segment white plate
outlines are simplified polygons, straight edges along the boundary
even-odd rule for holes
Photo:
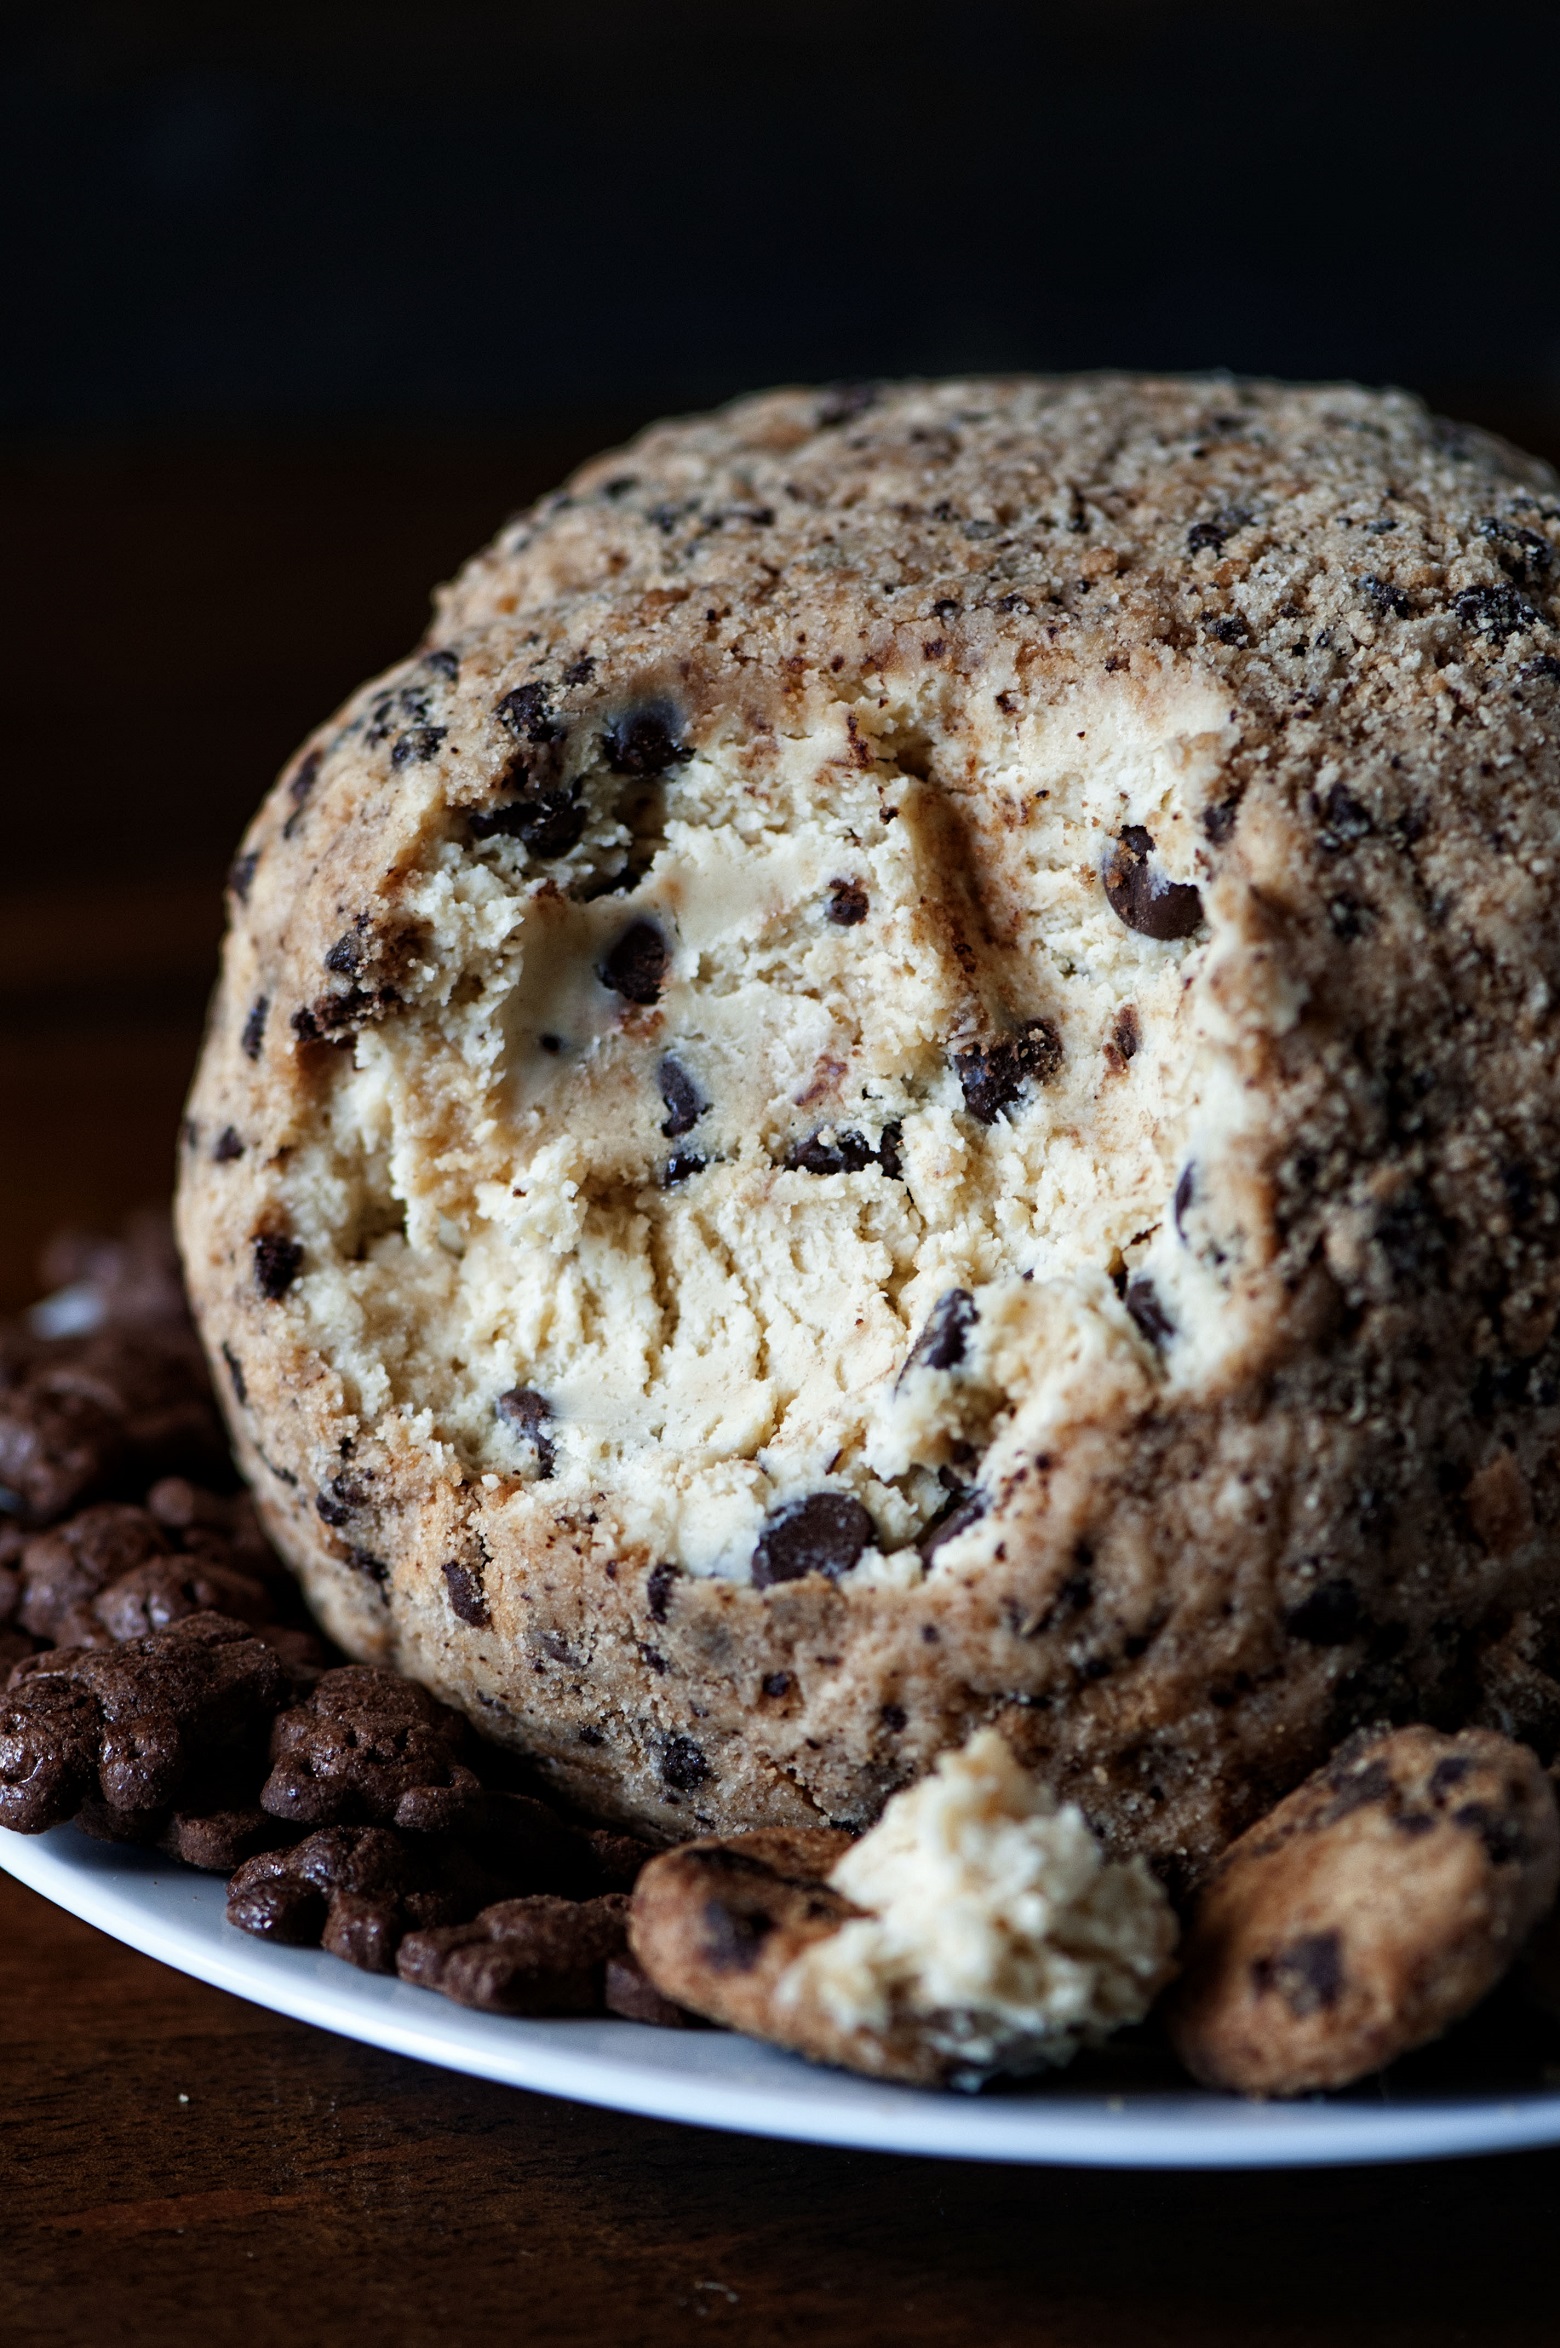
[[[1145,2168],[1259,2167],[1416,2159],[1516,2149],[1560,2142],[1560,2092],[1526,2089],[1503,2095],[1409,2091],[1392,2100],[1378,2084],[1367,2097],[1257,2106],[1189,2089],[1057,2081],[979,2098],[910,2090],[817,2069],[769,2047],[726,2033],[672,2031],[608,2020],[522,2021],[479,2015],[398,1981],[366,1975],[321,1952],[274,1947],[236,1931],[224,1922],[225,1884],[149,1855],[94,1843],[67,1827],[37,1838],[0,1830],[0,1867],[48,1899],[120,1941],[174,1968],[286,2015],[407,2056],[515,2086],[652,2117],[801,2141],[944,2157]]]

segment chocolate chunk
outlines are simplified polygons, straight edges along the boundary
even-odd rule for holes
[[[1016,1103],[1029,1083],[1046,1084],[1062,1065],[1063,1047],[1054,1023],[1044,1018],[1028,1021],[1020,1030],[987,1046],[970,1047],[957,1053],[954,1062],[967,1110],[982,1123],[993,1124],[998,1114]]]
[[[1133,931],[1161,942],[1188,937],[1203,919],[1200,893],[1194,885],[1167,881],[1152,863],[1154,840],[1144,826],[1128,825],[1111,846],[1101,870],[1107,899],[1119,919]]]
[[[708,1111],[710,1105],[703,1097],[693,1079],[676,1059],[669,1056],[661,1061],[658,1071],[658,1084],[661,1097],[668,1112],[659,1129],[666,1138],[676,1138],[686,1134]]]
[[[679,1186],[695,1174],[705,1169],[708,1160],[698,1152],[674,1152],[665,1162],[661,1171],[661,1185],[663,1189],[671,1189]]]
[[[245,1056],[253,1062],[258,1060],[262,1049],[270,999],[263,995],[255,1000],[246,1018],[241,1037],[241,1047]]]
[[[603,733],[602,742],[608,765],[617,774],[638,779],[658,775],[685,761],[692,752],[681,736],[677,713],[666,703],[651,703],[618,717]]]
[[[682,1734],[673,1734],[666,1739],[661,1752],[660,1771],[663,1784],[675,1793],[687,1792],[708,1781],[714,1774],[706,1756],[694,1739]]]
[[[1364,1624],[1358,1593],[1347,1578],[1337,1577],[1321,1583],[1285,1615],[1285,1627],[1295,1636],[1311,1645],[1329,1647],[1347,1644],[1360,1634]]]
[[[500,1395],[495,1404],[496,1415],[514,1434],[533,1445],[538,1465],[538,1480],[546,1480],[554,1476],[556,1465],[555,1443],[547,1431],[553,1419],[552,1407],[544,1395],[531,1388],[516,1387]]]
[[[362,1823],[427,1828],[456,1821],[481,1793],[477,1779],[462,1757],[469,1741],[465,1721],[414,1684],[385,1669],[352,1665],[323,1673],[304,1703],[280,1714],[271,1732],[271,1771],[260,1793],[261,1805],[272,1815],[313,1825]]]
[[[1356,581],[1356,587],[1362,599],[1379,615],[1407,618],[1413,615],[1414,607],[1411,597],[1404,591],[1373,573],[1364,573]]]
[[[301,1269],[304,1251],[301,1243],[280,1233],[262,1233],[253,1240],[253,1263],[255,1283],[262,1297],[269,1301],[280,1301],[292,1286]]]
[[[784,1504],[768,1517],[752,1557],[753,1586],[763,1588],[818,1572],[834,1580],[853,1569],[864,1551],[876,1543],[876,1529],[865,1507],[850,1494],[826,1489]]]
[[[960,1364],[966,1357],[968,1335],[979,1317],[971,1292],[957,1287],[944,1293],[937,1301],[913,1347],[906,1364],[907,1369],[918,1366],[935,1370],[948,1370]]]
[[[250,890],[260,857],[260,851],[252,850],[241,854],[234,858],[227,875],[227,887],[240,904],[247,903]]]
[[[435,757],[449,729],[444,726],[423,725],[409,729],[397,738],[391,750],[391,766],[398,770],[411,763],[424,763]]]
[[[880,1169],[889,1179],[898,1180],[904,1178],[900,1148],[903,1128],[900,1121],[895,1120],[885,1125],[881,1134],[877,1156]]]
[[[1296,2016],[1307,2016],[1335,2006],[1345,1986],[1340,1933],[1331,1930],[1303,1935],[1270,1956],[1253,1961],[1253,1983],[1259,1994],[1277,1994]]]
[[[1166,1310],[1151,1279],[1141,1275],[1131,1281],[1126,1290],[1124,1301],[1128,1315],[1145,1338],[1157,1348],[1162,1346],[1174,1335],[1174,1324]]]
[[[789,1147],[784,1161],[786,1168],[820,1176],[858,1173],[879,1163],[878,1153],[859,1131],[847,1128],[836,1131],[832,1140],[824,1138],[828,1129],[820,1129]]]
[[[629,927],[612,947],[600,967],[599,974],[602,984],[635,1005],[647,1006],[659,1000],[671,955],[663,934],[651,922],[639,921]]]
[[[223,1129],[212,1148],[212,1161],[221,1164],[234,1162],[243,1156],[245,1144],[235,1128],[230,1125]]]
[[[589,2014],[603,2011],[607,1962],[627,1955],[627,1897],[608,1895],[576,1904],[544,1896],[503,1901],[487,1908],[470,1924],[414,1931],[401,1942],[395,1968],[402,1978],[481,2011],[521,2015]]]
[[[604,2003],[607,2011],[623,2019],[655,2026],[684,2029],[704,2027],[702,2018],[688,2012],[663,1995],[632,1956],[627,1953],[606,1963],[604,1981]]]
[[[1545,624],[1544,616],[1511,585],[1488,585],[1465,589],[1454,597],[1452,608],[1460,624],[1500,643],[1513,634]]]
[[[1244,527],[1252,519],[1249,510],[1231,504],[1210,517],[1197,521],[1187,530],[1187,550],[1193,554],[1206,550],[1221,551],[1228,539]]]
[[[869,897],[866,889],[859,881],[839,877],[830,884],[830,895],[825,909],[826,917],[831,923],[842,927],[858,925],[866,919],[869,911]]]
[[[20,1587],[16,1615],[21,1626],[36,1637],[57,1641],[63,1620],[76,1607],[92,1600],[106,1587],[148,1559],[166,1554],[169,1544],[163,1530],[143,1507],[107,1503],[87,1508],[51,1530],[31,1537],[22,1547],[19,1562]]]
[[[531,682],[516,688],[505,694],[495,706],[495,714],[503,725],[519,740],[534,745],[550,744],[562,738],[563,730],[552,714],[547,687],[540,682]]]
[[[659,1623],[666,1620],[673,1585],[680,1576],[680,1568],[674,1563],[662,1560],[651,1569],[646,1582],[646,1606],[651,1620]]]
[[[488,1627],[492,1619],[482,1580],[473,1568],[457,1560],[446,1561],[442,1569],[451,1608],[459,1619],[475,1627]]]
[[[178,1805],[183,1797],[262,1753],[268,1727],[291,1691],[278,1656],[239,1622],[203,1612],[152,1635],[100,1649],[62,1649],[36,1660],[40,1667],[0,1703],[0,1823],[22,1832],[40,1832],[75,1815],[90,1797],[128,1823]]]
[[[549,860],[563,856],[576,846],[584,831],[590,812],[585,802],[573,791],[537,792],[506,806],[474,812],[469,821],[470,835],[478,840],[496,836],[515,837],[536,859]]]

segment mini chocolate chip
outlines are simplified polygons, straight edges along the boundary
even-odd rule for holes
[[[792,1675],[782,1670],[765,1676],[761,1683],[761,1690],[765,1697],[779,1699],[789,1693],[792,1683]]]
[[[319,748],[314,748],[300,761],[289,781],[288,792],[295,806],[300,807],[309,798],[323,762],[323,751]]]
[[[1045,1084],[1062,1065],[1063,1047],[1054,1023],[1044,1018],[1027,1021],[1022,1029],[987,1046],[972,1047],[956,1054],[954,1062],[967,1110],[982,1123],[993,1124],[998,1114],[1016,1102],[1029,1082]]]
[[[301,1269],[304,1251],[300,1242],[280,1234],[266,1233],[255,1237],[253,1244],[253,1264],[255,1283],[261,1295],[269,1301],[279,1301],[290,1289]]]
[[[561,738],[563,729],[555,722],[550,709],[548,691],[544,683],[532,682],[510,690],[497,702],[494,713],[502,724],[518,739],[536,745],[551,743]]]
[[[1159,941],[1176,940],[1190,935],[1202,921],[1202,901],[1195,885],[1167,881],[1151,862],[1155,842],[1141,825],[1127,825],[1110,847],[1101,870],[1107,899],[1119,919],[1133,931]]]
[[[262,1048],[267,1017],[270,1005],[268,997],[263,995],[255,1000],[247,1016],[241,1035],[241,1047],[246,1057],[253,1062],[258,1060]]]
[[[1550,652],[1535,656],[1523,662],[1517,672],[1517,681],[1524,683],[1560,683],[1560,658]]]
[[[880,1717],[885,1727],[895,1734],[903,1731],[907,1725],[907,1713],[898,1703],[890,1702],[880,1707]]]
[[[1251,520],[1250,512],[1238,506],[1228,506],[1212,516],[1195,522],[1187,532],[1187,550],[1194,554],[1204,550],[1221,551],[1226,542]]]
[[[646,1582],[646,1605],[650,1619],[658,1623],[666,1621],[673,1583],[680,1577],[680,1568],[673,1562],[661,1561],[651,1569]]]
[[[1233,833],[1238,813],[1239,802],[1236,798],[1206,806],[1203,811],[1202,822],[1205,835],[1212,845],[1223,845]]]
[[[660,1773],[663,1784],[675,1792],[687,1792],[708,1781],[714,1774],[704,1752],[693,1739],[683,1734],[673,1734],[666,1739],[660,1758]]]
[[[583,655],[567,666],[563,672],[563,681],[566,686],[575,687],[589,681],[595,672],[596,662],[593,656]],[[612,494],[609,486],[608,494]]]
[[[1173,1199],[1173,1217],[1177,1233],[1184,1243],[1186,1239],[1185,1217],[1194,1199],[1196,1184],[1196,1172],[1194,1163],[1189,1161],[1178,1178]]]
[[[865,1507],[850,1494],[827,1489],[785,1504],[768,1517],[752,1557],[753,1586],[761,1589],[817,1572],[834,1579],[853,1569],[863,1552],[876,1542],[876,1529]]]
[[[1528,600],[1509,585],[1468,588],[1454,597],[1452,609],[1461,624],[1497,641],[1543,623],[1543,617]]]
[[[1374,824],[1369,812],[1346,786],[1339,781],[1318,802],[1318,812],[1322,820],[1318,833],[1318,845],[1328,854],[1346,853],[1374,830]]]
[[[859,881],[839,877],[830,884],[830,894],[825,910],[827,919],[835,925],[844,927],[857,925],[866,919],[869,911],[869,899],[867,891]]]
[[[906,1364],[907,1369],[918,1366],[934,1370],[948,1370],[962,1362],[966,1355],[968,1335],[979,1316],[970,1291],[954,1287],[938,1299],[913,1347]]]
[[[666,703],[651,703],[621,716],[605,729],[602,739],[608,766],[617,774],[638,779],[658,775],[689,758],[691,748],[682,740],[677,715]]]
[[[661,1060],[657,1077],[660,1094],[668,1113],[660,1129],[666,1138],[677,1138],[688,1132],[708,1110],[710,1105],[703,1097],[693,1079],[678,1061],[669,1056]]]
[[[878,1153],[860,1132],[854,1129],[837,1130],[833,1142],[824,1140],[819,1131],[790,1146],[783,1161],[787,1170],[800,1170],[816,1176],[827,1176],[856,1173],[879,1163]]]
[[[242,1157],[245,1145],[234,1127],[228,1125],[219,1136],[212,1148],[212,1158],[215,1163],[230,1163]]]
[[[495,1404],[496,1415],[512,1432],[532,1445],[538,1459],[538,1480],[547,1480],[555,1474],[557,1448],[547,1430],[553,1418],[552,1406],[541,1393],[526,1387],[517,1387],[500,1395]]]
[[[878,401],[882,385],[873,381],[838,382],[826,388],[819,401],[815,416],[816,428],[827,429],[853,421]]]
[[[354,927],[336,940],[327,951],[323,959],[325,968],[337,974],[355,977],[360,974],[367,950],[367,942],[361,929]]]
[[[256,849],[237,856],[230,865],[227,877],[227,887],[240,903],[246,903],[261,853]]]
[[[241,1364],[229,1345],[225,1341],[220,1347],[236,1401],[241,1408],[247,1407],[247,1386]]]
[[[350,1547],[347,1554],[347,1561],[352,1570],[381,1587],[387,1586],[389,1579],[389,1569],[386,1563],[359,1547]]]
[[[427,725],[410,728],[396,739],[391,752],[391,766],[399,770],[410,763],[427,762],[435,756],[448,731],[447,727]]]
[[[1347,1644],[1359,1634],[1364,1620],[1358,1594],[1349,1579],[1338,1577],[1321,1583],[1285,1615],[1285,1626],[1291,1634],[1313,1646],[1328,1647]]]
[[[1277,1993],[1298,2018],[1331,2009],[1343,1991],[1344,1981],[1341,1940],[1337,1931],[1325,1931],[1301,1936],[1270,1957],[1256,1960],[1251,1969],[1258,1994]]]
[[[1512,1864],[1529,1856],[1528,1840],[1514,1820],[1503,1817],[1486,1803],[1469,1802],[1451,1813],[1451,1824],[1477,1835],[1492,1863],[1499,1865]]]
[[[1146,1276],[1140,1275],[1128,1284],[1124,1300],[1128,1315],[1145,1338],[1156,1347],[1161,1347],[1174,1333],[1174,1324],[1161,1301],[1153,1281]]]
[[[661,1173],[661,1187],[668,1190],[679,1186],[697,1173],[705,1169],[708,1162],[702,1154],[694,1151],[674,1152],[664,1163]]]
[[[602,1732],[593,1726],[586,1724],[577,1731],[577,1742],[588,1746],[599,1747],[605,1742]]]
[[[348,1523],[353,1514],[367,1504],[368,1494],[364,1485],[350,1472],[343,1471],[329,1480],[316,1496],[315,1504],[316,1512],[327,1525],[338,1529]]]
[[[1414,608],[1411,598],[1402,590],[1372,573],[1364,573],[1355,581],[1360,597],[1379,615],[1406,618],[1412,616]]]
[[[641,921],[634,923],[614,944],[600,967],[598,976],[606,987],[636,1005],[647,1006],[659,1000],[671,955],[664,936],[652,923]]]
[[[452,1610],[459,1619],[475,1627],[489,1627],[491,1620],[490,1611],[481,1579],[473,1569],[456,1559],[444,1563],[442,1570]]]
[[[579,842],[590,814],[586,804],[571,791],[539,794],[497,808],[473,812],[469,820],[469,836],[478,841],[497,836],[517,838],[537,860],[551,860],[567,854]]]
[[[881,1171],[890,1179],[901,1180],[903,1171],[900,1151],[903,1129],[901,1121],[896,1120],[884,1125],[877,1155]]]
[[[1112,1033],[1112,1041],[1122,1063],[1131,1062],[1141,1045],[1141,1029],[1138,1015],[1134,1006],[1129,1004],[1122,1007],[1115,1020]]]

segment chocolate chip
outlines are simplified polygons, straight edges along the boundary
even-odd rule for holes
[[[1154,1284],[1150,1278],[1141,1275],[1131,1281],[1126,1291],[1124,1301],[1128,1315],[1145,1338],[1157,1348],[1162,1346],[1174,1333],[1174,1324],[1162,1303]]]
[[[881,1170],[889,1179],[899,1180],[904,1176],[900,1151],[903,1130],[901,1121],[894,1120],[884,1126],[880,1140],[878,1152],[878,1162]]]
[[[707,1900],[702,1911],[702,1952],[709,1965],[718,1972],[749,1972],[757,1965],[764,1941],[775,1928],[774,1920],[761,1909],[738,1909],[725,1900],[713,1897]]]
[[[237,856],[230,865],[227,877],[227,885],[230,891],[240,903],[246,903],[261,854],[256,849]]]
[[[262,1047],[269,1006],[269,998],[263,995],[255,1000],[247,1016],[241,1035],[241,1047],[246,1057],[253,1062],[258,1060]]]
[[[236,1402],[242,1408],[247,1406],[247,1387],[241,1364],[229,1344],[224,1341],[220,1347]]]
[[[1326,854],[1346,853],[1372,833],[1374,826],[1370,813],[1345,785],[1339,781],[1318,802],[1318,812],[1322,820],[1318,833],[1318,843]]]
[[[766,1697],[776,1699],[782,1698],[789,1693],[792,1685],[792,1675],[784,1670],[763,1676],[761,1683],[761,1692]]]
[[[677,1138],[688,1132],[708,1110],[710,1104],[704,1099],[693,1079],[677,1060],[670,1056],[661,1061],[658,1071],[658,1088],[668,1113],[659,1130],[668,1138]]]
[[[599,968],[602,984],[635,1005],[647,1006],[659,1000],[671,954],[664,937],[653,924],[639,920],[618,939]]]
[[[541,793],[499,808],[474,812],[469,819],[469,836],[478,841],[497,836],[515,837],[539,860],[551,860],[565,855],[576,846],[585,829],[589,811],[585,802],[571,792]]]
[[[680,1577],[680,1568],[673,1562],[661,1561],[651,1569],[646,1582],[646,1605],[650,1619],[658,1623],[666,1621],[673,1583]]]
[[[576,687],[587,682],[594,675],[597,663],[592,655],[582,655],[563,670],[563,681],[567,686]],[[609,485],[608,495],[612,493]]]
[[[825,1140],[821,1130],[792,1145],[787,1151],[784,1163],[787,1169],[803,1171],[816,1176],[828,1176],[857,1173],[879,1163],[878,1153],[860,1132],[853,1128],[836,1131],[833,1141]]]
[[[948,1501],[926,1526],[918,1537],[916,1545],[924,1563],[929,1564],[939,1548],[978,1521],[985,1514],[988,1504],[987,1495],[978,1489],[952,1492]],[[922,1632],[923,1639],[931,1629],[932,1635],[927,1643],[937,1643],[937,1633],[927,1625]]]
[[[845,927],[858,925],[867,918],[869,910],[868,890],[858,881],[846,878],[838,878],[830,883],[830,893],[825,909],[826,918],[835,925]]]
[[[678,716],[667,703],[650,703],[621,716],[605,729],[602,738],[607,763],[614,773],[638,779],[658,775],[685,761],[691,754],[690,746],[681,738]]]
[[[1407,618],[1413,615],[1414,605],[1409,595],[1389,582],[1372,573],[1365,573],[1355,581],[1360,596],[1379,614]]]
[[[518,739],[534,745],[550,744],[562,738],[563,730],[551,713],[547,686],[538,682],[531,682],[511,690],[496,703],[494,713],[507,730]]]
[[[1231,799],[1206,806],[1203,811],[1202,823],[1205,834],[1212,845],[1223,845],[1233,833],[1239,809],[1239,799]]]
[[[1255,1960],[1252,1967],[1254,1985],[1259,1994],[1277,1993],[1295,2016],[1302,2017],[1332,2008],[1338,2001],[1345,1983],[1340,1935],[1334,1930],[1300,1936],[1270,1957]]]
[[[900,1733],[906,1728],[908,1717],[903,1707],[897,1703],[889,1702],[880,1707],[880,1718],[885,1726],[893,1733]]]
[[[1314,1646],[1329,1647],[1347,1644],[1359,1634],[1364,1622],[1358,1594],[1347,1578],[1337,1577],[1321,1583],[1308,1596],[1285,1614],[1285,1626],[1291,1634]]]
[[[876,1529],[865,1507],[850,1494],[826,1489],[785,1504],[768,1517],[754,1552],[751,1571],[754,1587],[764,1588],[817,1572],[835,1580],[853,1568],[863,1553],[877,1541]]]
[[[1128,825],[1112,844],[1101,869],[1107,899],[1119,919],[1133,931],[1162,942],[1189,936],[1203,919],[1200,893],[1194,885],[1167,881],[1151,862],[1155,842],[1144,826]]]
[[[1138,1015],[1134,1006],[1129,1004],[1121,1008],[1114,1023],[1112,1033],[1112,1045],[1119,1059],[1124,1065],[1134,1058],[1141,1044],[1141,1029]]]
[[[391,750],[391,766],[400,769],[411,763],[427,762],[435,756],[448,731],[445,726],[424,725],[409,729],[397,738]]]
[[[881,394],[881,385],[873,381],[839,382],[828,387],[820,398],[815,417],[817,429],[828,429],[853,421],[876,403]]]
[[[907,1369],[918,1366],[934,1370],[949,1370],[965,1360],[968,1335],[979,1317],[971,1292],[961,1288],[954,1288],[944,1293],[937,1301],[913,1347],[906,1364]]]
[[[661,1752],[660,1773],[664,1785],[675,1793],[690,1792],[710,1779],[714,1774],[704,1752],[693,1739],[683,1734],[674,1734],[667,1738]]]
[[[212,1147],[212,1161],[219,1164],[232,1163],[243,1156],[245,1145],[234,1127],[230,1125],[223,1129]]]
[[[1246,509],[1232,505],[1222,509],[1212,516],[1195,522],[1187,532],[1187,549],[1192,555],[1205,550],[1222,551],[1226,541],[1250,521],[1251,515]]]
[[[278,1301],[284,1297],[298,1276],[302,1266],[304,1251],[301,1243],[279,1233],[264,1233],[255,1237],[253,1244],[253,1267],[255,1283],[261,1295],[269,1301]]]
[[[368,1493],[362,1482],[349,1472],[344,1471],[329,1480],[316,1496],[315,1509],[322,1521],[333,1528],[339,1528],[347,1524],[355,1514],[367,1504]]]
[[[492,1619],[482,1581],[473,1569],[459,1560],[446,1561],[442,1569],[452,1610],[459,1619],[474,1627],[488,1627]]]
[[[1489,585],[1466,589],[1454,597],[1452,609],[1461,624],[1499,642],[1513,634],[1543,624],[1543,617],[1528,600],[1509,585]]]
[[[679,1186],[694,1175],[704,1170],[708,1162],[702,1154],[692,1151],[673,1153],[665,1162],[661,1171],[661,1187],[668,1190]]]
[[[1062,1065],[1063,1047],[1054,1023],[1042,1018],[1027,1022],[1022,1029],[987,1046],[972,1047],[956,1054],[954,1064],[962,1089],[966,1109],[981,1122],[990,1125],[1002,1111],[1016,1103],[1029,1083],[1045,1084]]]
[[[538,1480],[547,1480],[555,1474],[557,1450],[548,1430],[554,1415],[550,1402],[533,1388],[517,1387],[500,1395],[495,1404],[496,1416],[515,1434],[532,1445],[538,1459]]]

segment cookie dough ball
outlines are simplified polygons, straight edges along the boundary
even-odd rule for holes
[[[1560,744],[1559,503],[1545,469],[1394,394],[1092,377],[780,393],[650,432],[514,522],[441,597],[427,642],[319,730],[261,809],[235,865],[224,971],[186,1129],[179,1226],[196,1307],[263,1516],[337,1640],[416,1676],[595,1810],[659,1834],[872,1821],[888,1796],[987,1723],[1122,1848],[1187,1879],[1362,1720],[1466,1717],[1483,1650],[1555,1588],[1560,1368]]]
[[[1560,1879],[1560,1826],[1552,1787],[1530,1751],[1486,1730],[1448,1737],[1415,1727],[1351,1739],[1332,1761],[1231,1847],[1199,1901],[1167,2017],[1177,2050],[1199,2081],[1249,2095],[1280,2096],[1343,2086],[1439,2035],[1496,1985],[1554,1899]]]

